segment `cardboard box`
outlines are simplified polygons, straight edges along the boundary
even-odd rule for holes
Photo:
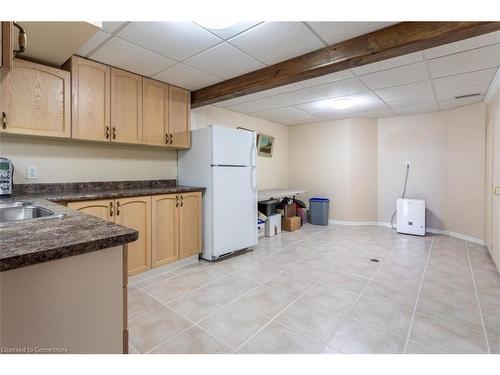
[[[296,216],[293,216],[289,218],[283,218],[282,221],[282,230],[292,232],[297,230],[301,228],[301,221],[300,217]]]
[[[296,216],[296,208],[295,203],[291,203],[284,206],[284,212],[283,216],[286,218],[290,218]]]

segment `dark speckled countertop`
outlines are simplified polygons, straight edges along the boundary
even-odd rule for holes
[[[199,187],[177,186],[174,180],[157,180],[153,181],[141,181],[47,184],[17,185],[11,198],[0,198],[0,202],[12,200],[18,200],[28,201],[51,210],[62,217],[16,221],[4,223],[0,223],[0,272],[39,263],[99,250],[135,241],[138,237],[138,231],[111,223],[84,213],[71,210],[54,202],[66,202],[99,199],[110,199],[126,197],[201,191],[206,189]]]

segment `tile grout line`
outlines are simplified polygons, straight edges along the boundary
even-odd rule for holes
[[[172,311],[191,323],[191,325],[177,334],[149,350],[148,353],[183,333],[192,326],[196,326],[202,329],[227,346],[234,351],[233,347],[217,336],[207,331],[197,324],[218,312],[233,302],[248,294],[252,291],[263,285],[263,284],[256,283],[257,285],[230,301],[211,313],[197,321],[193,321],[168,305],[169,303],[188,295],[206,286],[233,274],[229,273],[194,290],[176,298],[168,302],[168,304],[161,302],[144,290],[139,287],[138,288],[161,304],[161,305],[147,312],[141,314],[129,320],[130,321],[134,320],[160,308],[165,307]],[[297,241],[297,243],[288,245],[282,248],[278,253],[290,247],[295,246],[306,240],[308,238]],[[284,272],[295,265],[297,262],[292,264],[277,274],[271,277],[270,279]],[[321,248],[328,245],[328,243],[320,247]],[[190,280],[184,277],[185,279]]]
[[[472,276],[473,284],[480,317],[481,321],[482,331],[485,341],[488,354],[491,354],[491,350],[489,344],[488,336],[486,330],[483,314],[480,301],[479,298],[475,277],[470,258],[468,246],[468,245],[467,241],[465,244],[467,257],[470,271]]]
[[[356,298],[339,321],[335,329],[336,331],[340,326],[340,325],[344,323],[348,317],[349,313],[354,309],[354,307],[363,295],[364,291],[366,290],[373,280],[375,280],[374,277],[388,260],[389,259],[391,254],[395,251],[396,245],[395,243],[392,247],[391,251],[388,252],[387,255],[377,269],[371,276],[372,280],[371,280],[361,289]],[[328,342],[330,342],[335,333],[330,337]],[[334,346],[333,348],[337,350]]]
[[[299,299],[318,284],[326,277],[327,273],[325,273],[321,278],[306,289],[301,293],[293,300],[282,309],[273,316],[269,322],[268,322],[248,338],[233,351],[233,353],[237,351],[243,347],[255,337],[264,329],[277,319],[278,316],[287,309]],[[341,318],[336,326],[336,329],[340,325],[344,318]],[[325,345],[337,351],[337,349],[330,347],[327,342]],[[325,244],[322,248],[327,246],[329,244]],[[342,233],[340,237],[346,234]],[[278,322],[283,325],[279,320]],[[286,324],[285,327],[289,327]],[[383,266],[381,264],[379,267]],[[295,329],[296,333],[298,331]],[[305,336],[308,337],[310,336]]]
[[[413,328],[413,324],[415,319],[417,307],[420,299],[420,295],[423,283],[428,266],[429,261],[431,256],[434,243],[434,235],[432,238],[431,244],[424,267],[419,286],[417,296],[414,307],[410,324],[404,346],[403,351],[403,353],[406,353],[411,333]]]

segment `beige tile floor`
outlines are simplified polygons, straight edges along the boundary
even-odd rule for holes
[[[130,353],[500,353],[500,277],[486,249],[482,246],[441,235],[418,237],[398,235],[389,228],[370,226],[353,227],[330,225],[326,227],[306,225],[299,231],[261,240],[254,250],[214,263],[200,262],[135,283],[130,287],[129,308]]]

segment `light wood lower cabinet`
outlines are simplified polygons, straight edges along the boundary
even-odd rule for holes
[[[128,244],[128,276],[135,275],[148,269],[157,267],[200,253],[202,249],[201,227],[202,223],[202,199],[201,192],[186,193],[123,198],[112,200],[98,200],[75,202],[68,202],[67,207],[71,209],[77,210],[139,231],[139,239],[132,243]]]
[[[184,193],[180,195],[179,224],[179,257],[182,259],[197,254],[201,251],[201,225],[202,223],[201,192],[194,192],[192,193]]]
[[[179,224],[179,216],[178,211],[179,199],[177,194],[164,195],[152,196],[152,267],[155,268],[173,262],[179,258],[178,243],[179,245],[179,236],[177,235]]]
[[[68,202],[67,205],[68,208],[86,213],[90,215],[95,216],[107,221],[114,222],[114,200],[88,200],[90,201]]]
[[[76,202],[69,202],[66,207],[73,209],[137,230],[139,233],[139,240],[128,244],[128,275],[130,276],[144,271],[151,268],[151,196],[141,196],[143,197],[123,198],[112,200],[99,200]]]
[[[70,98],[70,73],[59,69],[14,58],[13,68],[6,72],[2,72],[0,82],[0,131],[6,133],[59,137],[70,137],[71,127]]]
[[[153,268],[200,253],[202,249],[201,244],[201,192],[187,193],[152,196],[153,213],[152,218],[153,223],[152,242],[152,264]]]

